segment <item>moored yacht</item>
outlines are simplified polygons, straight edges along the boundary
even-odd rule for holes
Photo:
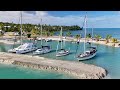
[[[59,51],[56,55],[57,57],[64,56],[69,54],[69,50],[61,49],[60,52]]]
[[[42,43],[43,39],[42,38],[42,25],[41,26],[41,47],[39,48],[34,52],[33,51],[33,55],[36,55],[48,53],[51,51],[51,47],[48,45],[43,46]],[[46,39],[49,41],[51,39]],[[42,24],[42,19],[41,18],[41,22]],[[45,41],[46,41],[46,40],[45,39]]]
[[[47,53],[51,52],[51,50],[50,46],[42,46],[42,47],[37,49],[33,54],[34,55],[44,54]]]
[[[30,52],[35,51],[37,48],[36,44],[32,43],[24,43],[24,44],[19,46],[16,48],[8,50],[8,52],[13,53],[22,54]]]
[[[76,57],[79,61],[91,59],[92,58],[96,55],[97,51],[96,47],[90,47],[91,49],[87,51],[85,51],[85,53],[80,54]]]
[[[57,52],[58,48],[58,46],[57,44],[56,56],[58,57],[68,55],[70,52],[70,50],[67,50],[63,48],[62,44],[64,40],[62,38],[62,28],[61,26],[60,39],[58,42],[59,45],[59,41],[61,44],[61,48],[59,52]]]
[[[22,42],[22,11],[20,12],[21,16],[21,21],[20,19],[21,23],[20,25],[21,27],[20,29],[21,33],[21,45],[16,48],[14,48],[7,51],[11,53],[16,53],[20,54],[27,53],[33,51],[37,49],[36,43],[24,43]]]
[[[76,57],[79,61],[83,60],[87,60],[92,58],[96,56],[97,51],[96,47],[90,47],[90,50],[87,51],[86,48],[86,44],[85,46],[86,40],[86,24],[87,20],[86,22],[87,15],[86,14],[84,23],[85,25],[85,34],[84,47],[84,52],[76,56]]]

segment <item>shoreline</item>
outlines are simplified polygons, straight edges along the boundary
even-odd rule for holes
[[[0,43],[9,44],[20,44],[20,41],[18,41],[14,43],[14,41],[2,40],[0,40]]]
[[[116,47],[120,47],[120,39],[119,41],[118,39],[119,43],[114,43],[110,42],[106,44],[105,39],[101,41],[97,41],[90,39],[86,39],[86,43],[87,41],[92,43],[104,45],[109,46]],[[73,37],[66,37],[66,40],[65,37],[62,39],[66,41],[77,42],[77,41],[78,40]],[[61,39],[59,39],[59,36],[51,36],[53,37],[44,38],[43,36],[43,39],[47,39],[56,40],[56,41]],[[84,42],[84,38],[82,38],[81,37],[80,42]]]
[[[65,73],[73,76],[77,78],[78,79],[102,79],[107,75],[107,71],[101,67],[100,67],[93,65],[85,64],[81,62],[68,61],[56,60],[46,58],[42,57],[34,56],[24,55],[14,54],[10,53],[0,52],[0,63],[3,64],[1,63],[6,64],[11,64],[25,67],[29,67],[29,68],[46,70],[54,71],[62,73]]]
[[[110,42],[106,44],[105,39],[101,41],[97,41],[90,39],[86,39],[86,43],[87,41],[92,43],[104,45],[114,47],[120,47],[120,42],[118,43],[112,43]],[[44,40],[49,39],[57,41],[61,39],[60,38],[59,36],[51,36],[49,37],[42,37],[42,39],[46,39]],[[73,37],[65,37],[67,38],[63,37],[63,40],[73,42],[78,42],[76,41],[78,40]],[[3,40],[0,40],[0,43],[10,44],[14,44],[14,42],[15,41],[4,40],[4,37]],[[81,37],[80,42],[84,42],[84,38],[82,38]],[[20,44],[20,41],[16,42],[15,43],[16,44]],[[31,40],[33,38],[27,38],[27,40]],[[118,41],[120,41],[119,39]]]

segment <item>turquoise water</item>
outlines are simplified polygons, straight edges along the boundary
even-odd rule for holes
[[[92,44],[97,47],[98,51],[96,57],[95,57],[91,59],[86,61],[81,61],[84,63],[92,64],[103,67],[104,68],[108,71],[108,76],[113,79],[120,79],[120,48],[118,48],[102,45],[96,44]],[[41,71],[37,70],[35,71],[31,69],[27,69],[12,67],[12,68],[8,66],[1,66],[0,64],[0,73],[2,73],[0,77],[1,78],[9,78],[8,76],[4,77],[4,73],[5,74],[9,75],[9,73],[8,69],[9,70],[11,70],[11,74],[10,74],[12,76],[14,76],[10,78],[41,78],[45,79],[50,78],[60,78],[58,79],[65,78],[71,78],[70,76],[62,74],[54,73],[46,71]],[[50,53],[42,55],[38,55],[40,56],[54,59],[59,60],[59,59],[64,60],[74,61],[80,63],[76,60],[75,55],[77,55],[79,53],[83,52],[83,43],[80,43],[78,46],[76,43],[68,42],[63,42],[63,47],[67,49],[70,49],[71,53],[70,55],[61,57],[57,57],[55,56],[56,52],[56,50],[58,42],[54,41],[46,43],[44,41],[43,44],[46,45],[50,45],[52,47],[53,51]],[[120,29],[95,29],[94,32],[94,34],[101,34],[104,38],[106,34],[110,34],[114,37],[119,39],[120,37],[119,32],[120,34]],[[13,45],[2,44],[1,42],[0,47],[0,51],[6,52],[9,49],[13,47]],[[77,31],[72,31],[72,35],[73,34],[75,35]],[[40,42],[39,40],[37,45],[40,46]],[[33,53],[27,53],[30,55]],[[14,72],[14,74],[12,75],[12,72]],[[85,45],[88,46],[89,46],[89,44]],[[89,28],[89,32],[91,31]],[[60,45],[59,43],[59,47],[60,49]],[[16,74],[18,73],[19,75]],[[17,44],[16,46],[18,46]],[[15,68],[15,72],[14,70]],[[28,72],[30,73],[27,73]]]
[[[27,68],[22,67],[13,65],[8,65],[0,64],[0,79],[73,79],[74,77],[67,75],[59,73],[47,71],[42,70],[38,70]]]
[[[94,46],[97,46],[98,52],[96,56],[96,57],[93,58],[87,61],[81,61],[84,63],[92,64],[103,67],[104,68],[107,70],[111,78],[120,78],[120,59],[119,61],[120,55],[120,48],[111,47],[107,46],[94,44]],[[59,43],[55,41],[51,42],[49,42],[49,46],[51,44],[53,51],[50,53],[42,55],[38,55],[40,56],[54,59],[58,60],[61,59],[59,60],[64,60],[75,61],[79,63],[75,57],[75,55],[80,54],[78,53],[83,52],[83,43],[80,43],[78,46],[78,50],[77,48],[77,44],[69,42],[65,42],[65,47],[66,49],[70,49],[71,50],[71,54],[70,54],[66,56],[61,57],[57,57],[55,56],[56,52],[56,47],[57,49],[56,45]],[[12,47],[12,46],[4,44],[0,44],[0,50],[2,51],[6,51],[10,48]],[[30,77],[33,78],[48,78],[49,76],[50,75],[51,77],[51,74],[49,74],[49,71],[48,73],[48,77],[47,76],[45,77],[37,77],[36,73],[35,76],[36,77]],[[53,77],[56,78],[63,78],[64,75],[60,77]],[[30,55],[32,55],[32,53],[27,53]],[[38,47],[40,43],[40,42],[39,40],[38,44],[39,42]],[[41,74],[43,75],[45,74],[40,73],[42,74],[38,73],[41,75]],[[89,46],[88,44],[85,46]],[[1,73],[1,69],[0,67],[0,71]],[[25,72],[27,71],[23,72],[26,74]],[[44,45],[46,44],[45,42]],[[31,76],[30,73],[29,75]],[[1,79],[1,75],[0,77]],[[25,78],[27,78],[26,76]],[[65,76],[64,78],[66,78]],[[60,46],[59,47],[60,49]],[[19,76],[18,77],[19,79]]]

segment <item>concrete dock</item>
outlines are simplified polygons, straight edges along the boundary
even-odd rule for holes
[[[79,79],[102,79],[107,75],[107,71],[104,68],[93,65],[85,64],[81,62],[68,61],[58,60],[54,60],[42,57],[36,56],[25,55],[8,53],[2,52],[0,52],[0,63],[9,64],[20,65],[20,66],[32,68],[37,69],[49,70],[58,72],[65,73],[72,75]]]

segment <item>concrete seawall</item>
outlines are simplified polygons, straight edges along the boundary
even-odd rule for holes
[[[93,65],[85,64],[80,62],[66,61],[58,60],[54,60],[42,57],[35,56],[23,55],[14,54],[8,53],[0,52],[0,63],[9,64],[20,65],[20,66],[32,68],[37,69],[48,70],[60,72],[69,74],[75,76],[76,78],[83,79],[100,79],[104,78],[107,74],[106,70],[100,67]]]

